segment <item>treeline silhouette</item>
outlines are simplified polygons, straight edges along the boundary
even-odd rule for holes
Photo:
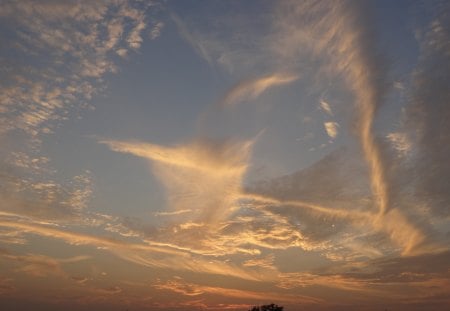
[[[268,305],[256,306],[254,306],[250,309],[247,311],[283,311],[283,307],[272,303],[273,304]]]

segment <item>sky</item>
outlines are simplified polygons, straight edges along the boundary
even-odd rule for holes
[[[443,310],[450,307],[450,3],[446,1],[321,1],[115,0],[108,1],[0,0],[0,303],[5,310],[114,310],[248,310],[251,306],[275,303],[288,310]]]

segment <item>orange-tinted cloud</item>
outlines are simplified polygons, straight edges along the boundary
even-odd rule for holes
[[[268,89],[274,87],[292,83],[298,79],[298,76],[296,75],[285,73],[277,73],[264,76],[249,80],[242,81],[235,86],[229,90],[220,103],[223,106],[229,106],[238,104],[244,101],[254,100],[260,96],[264,92]]]
[[[194,209],[199,210],[201,221],[214,222],[224,219],[237,209],[237,200],[241,191],[242,180],[249,164],[249,158],[253,142],[249,141],[239,142],[229,142],[199,141],[189,144],[172,147],[167,147],[146,143],[136,142],[102,141],[115,151],[128,153],[148,159],[152,161],[154,173],[166,187],[171,208],[176,212]]]

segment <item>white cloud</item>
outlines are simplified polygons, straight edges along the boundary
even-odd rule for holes
[[[324,111],[329,115],[332,116],[333,114],[333,112],[329,104],[329,103],[324,100],[321,100],[320,103],[320,108]]]
[[[328,136],[333,139],[338,135],[339,124],[335,122],[325,122],[324,125],[324,127],[326,131]]]

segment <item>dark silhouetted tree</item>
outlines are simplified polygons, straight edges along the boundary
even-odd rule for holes
[[[256,306],[252,307],[249,311],[283,311],[283,307],[272,303],[273,304],[268,305]]]

